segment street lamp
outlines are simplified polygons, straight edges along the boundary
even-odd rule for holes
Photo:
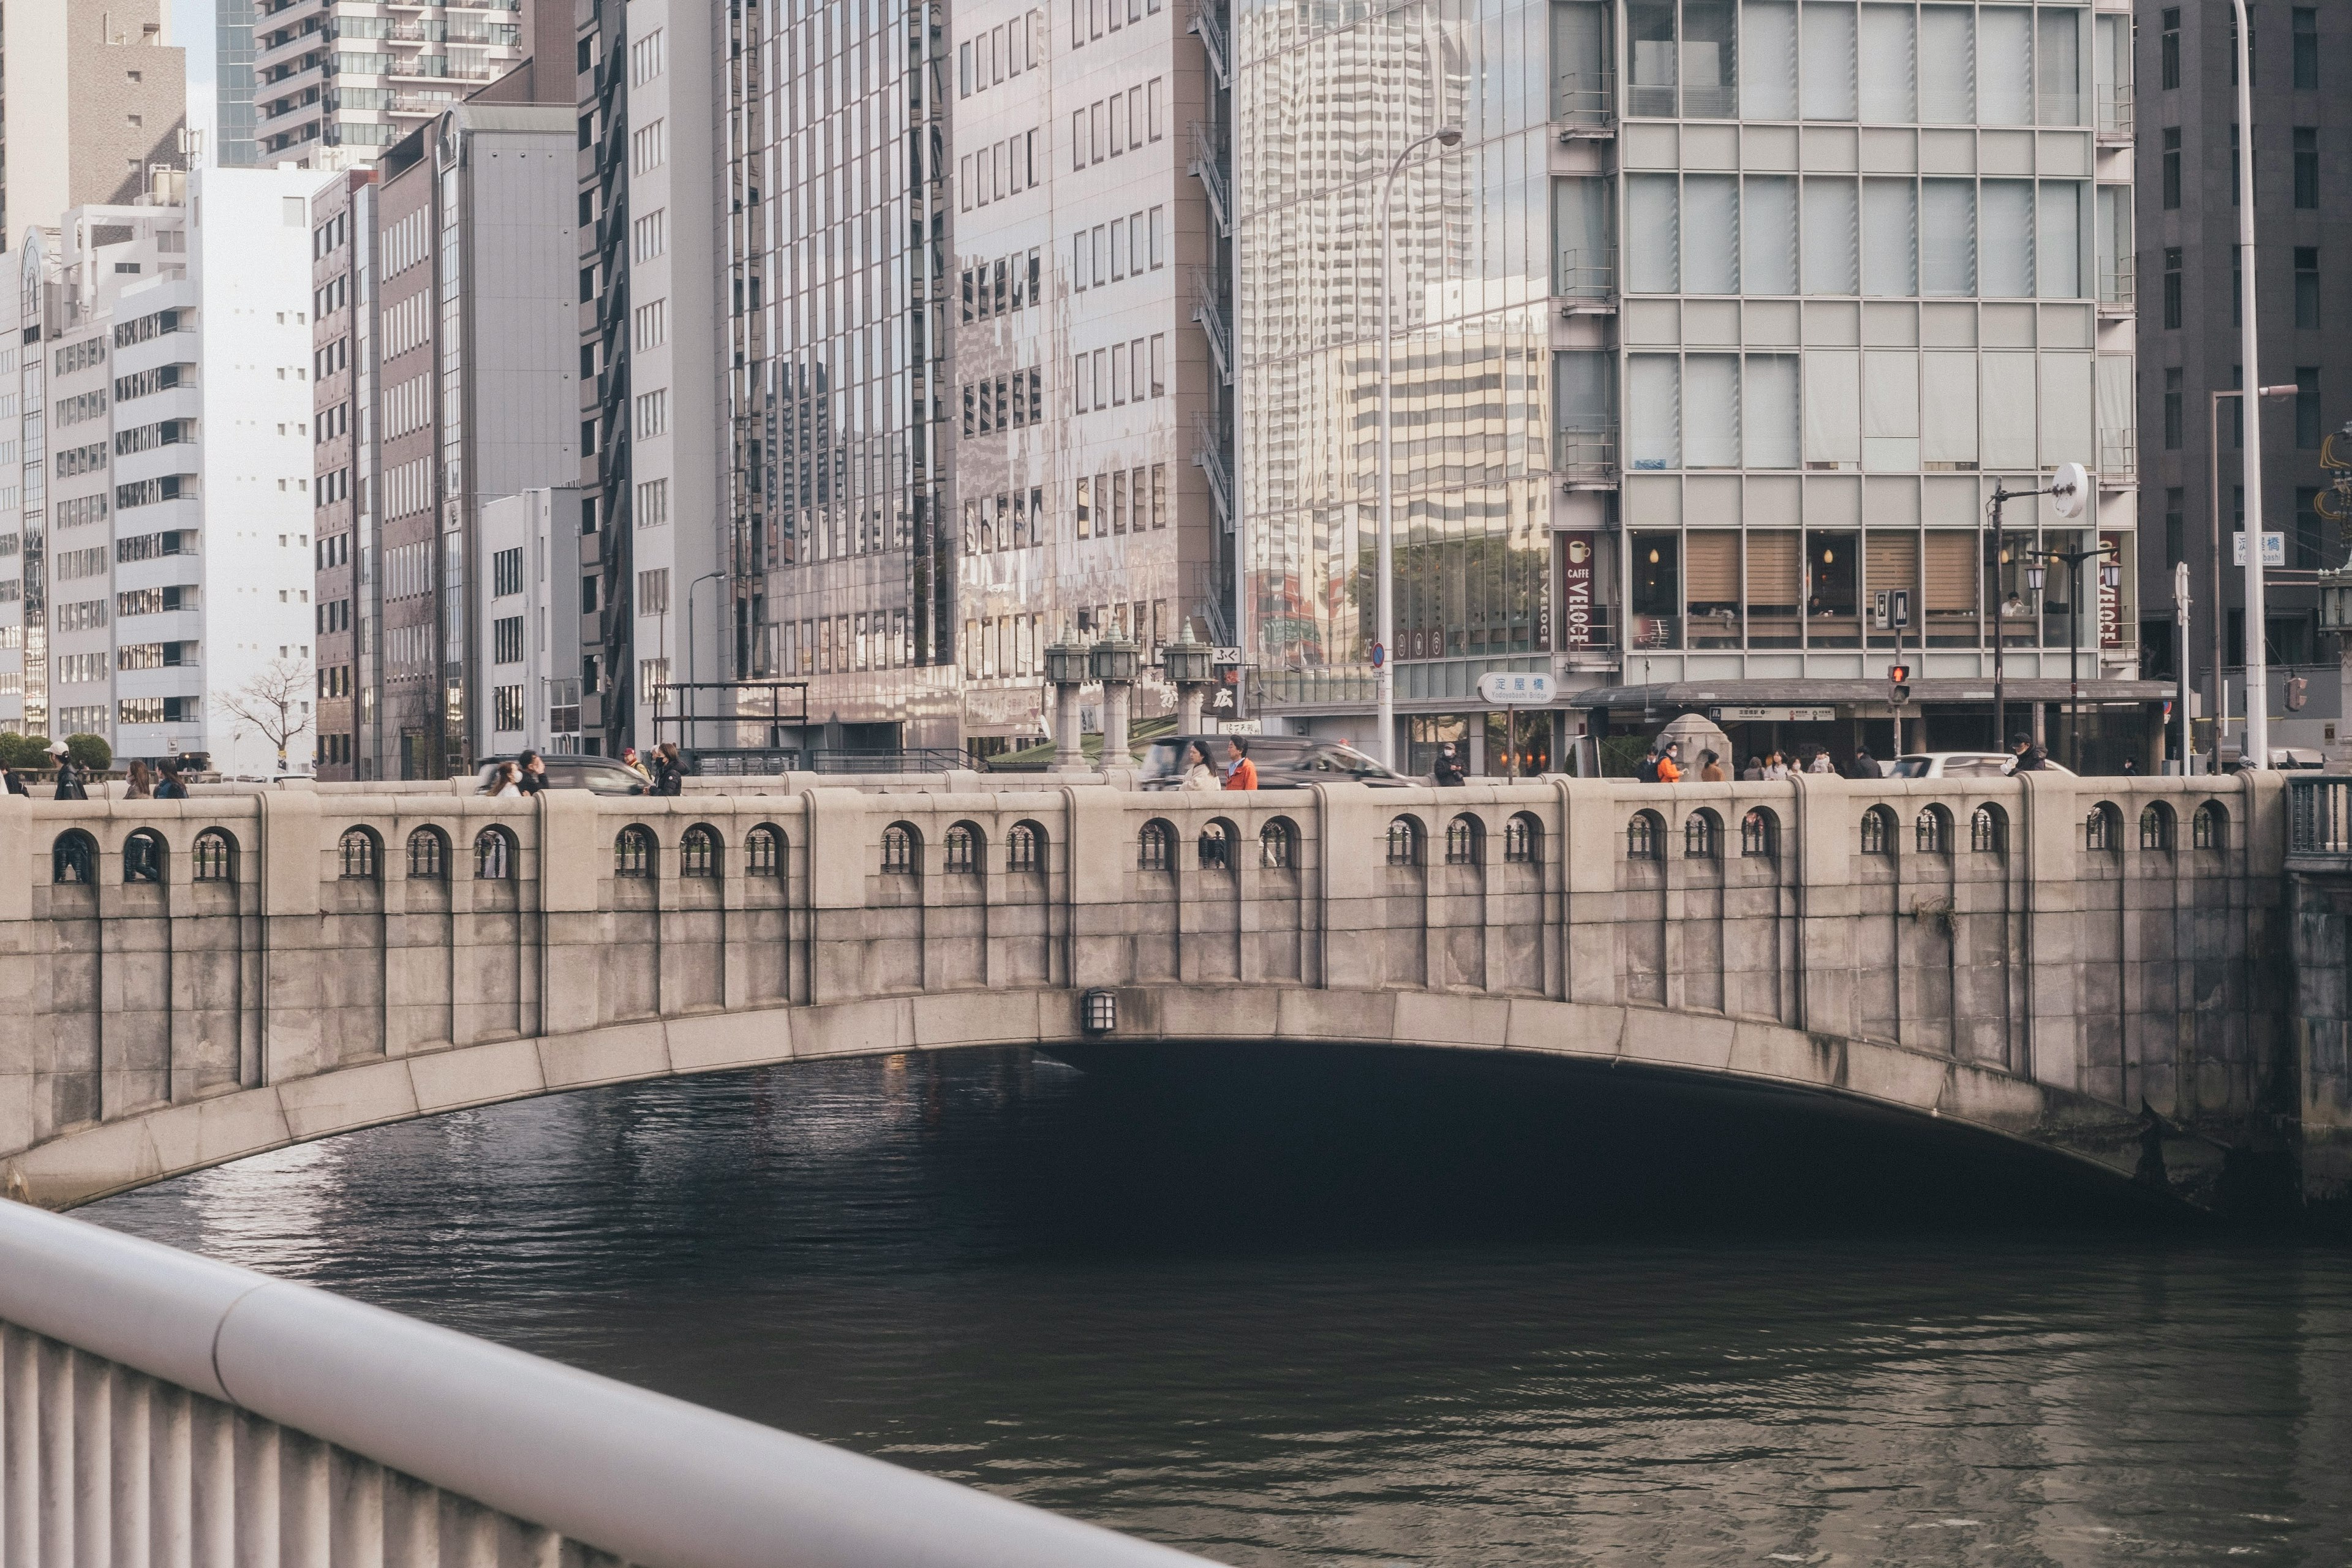
[[[2267,714],[2264,583],[2260,538],[2263,519],[2260,413],[2254,409],[2245,420],[2245,453],[2242,475],[2250,537],[2244,566],[2244,636],[2246,660],[2246,726],[2241,765],[2267,767]],[[2239,241],[2242,289],[2240,360],[2245,383],[2258,383],[2260,360],[2256,307],[2259,291],[2255,241],[2254,121],[2252,105],[2251,20],[2246,0],[2232,0],[2236,27],[2235,37],[2238,137]],[[2218,627],[2221,609],[2217,595],[2214,609]],[[2221,677],[2216,661],[2217,689]],[[2217,729],[2216,761],[2218,772],[2219,744]]]
[[[2039,597],[2046,579],[2045,563],[2063,563],[2070,572],[2069,623],[2070,632],[2070,697],[2068,708],[2069,763],[2078,773],[2083,770],[2079,746],[2079,657],[2083,615],[2081,600],[2082,567],[2086,561],[2101,560],[2099,581],[2108,590],[2121,587],[2120,544],[2100,542],[2085,550],[2040,552],[2025,570],[2029,590]]]
[[[2211,597],[2214,695],[2212,773],[2221,772],[2222,719],[2226,707],[2222,684],[2225,651],[2221,553],[2219,408],[2223,399],[2244,399],[2242,389],[2213,390],[2209,401],[2209,510],[2212,549]],[[2261,626],[2252,616],[2260,600],[2259,410],[2249,418],[2242,415],[2247,455],[2244,465],[2248,517],[2255,520],[2245,568],[2254,595],[2247,600],[2249,626]],[[2266,674],[2262,681],[2253,680],[2254,665],[2248,659],[2248,742],[2242,752],[2251,751],[2253,694],[2266,687]],[[2258,386],[2257,397],[2274,399],[2293,395],[2300,389],[2294,384]],[[2188,660],[2185,635],[2181,658]],[[2258,647],[2263,639],[2259,634],[2252,639]]]
[[[686,635],[688,645],[688,679],[681,738],[686,749],[693,750],[694,737],[692,731],[697,698],[695,694],[698,647],[694,628],[694,593],[702,582],[725,579],[730,575],[725,570],[714,570],[695,579],[689,584],[686,597]]]
[[[1378,459],[1377,606],[1378,639],[1374,655],[1381,762],[1391,770],[1395,767],[1392,500],[1392,395],[1393,273],[1391,204],[1394,183],[1408,162],[1431,142],[1450,150],[1463,141],[1462,129],[1448,124],[1412,140],[1395,158],[1382,184],[1380,206],[1381,273],[1379,453]]]
[[[2048,487],[2020,492],[2008,490],[2003,479],[1997,479],[1995,491],[1990,501],[1994,566],[1990,584],[1993,594],[1999,595],[1998,568],[2010,561],[2003,531],[2003,510],[2008,500],[2047,495],[2052,498],[2054,510],[2063,518],[2077,517],[2084,510],[2089,476],[2082,464],[2060,464]],[[1993,619],[1995,745],[2000,749],[2008,748],[2005,684],[2005,618],[2022,607],[2013,593],[2007,601],[1996,600]],[[2031,564],[2025,569],[2030,590],[2038,596],[2042,587],[2041,568]]]

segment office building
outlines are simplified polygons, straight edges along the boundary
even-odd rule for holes
[[[725,218],[719,213],[721,121],[709,107],[724,61],[715,9],[664,0],[583,6],[575,46],[583,145],[577,181],[580,472],[578,605],[583,724],[592,749],[609,752],[681,737],[673,683],[732,677],[733,626],[749,611],[750,559],[730,551],[722,524],[728,437],[720,412],[721,244],[761,217],[759,192]],[[740,303],[745,285],[739,268],[729,284]],[[741,116],[727,116],[728,135],[740,135]]]
[[[2116,7],[1638,0],[1622,9],[1570,1],[1545,8],[1260,13],[1237,17],[1235,184],[1246,646],[1276,718],[1370,743],[1381,287],[1378,207],[1383,176],[1413,139],[1454,125],[1460,148],[1423,147],[1395,185],[1396,662],[1402,760],[1419,767],[1449,738],[1500,772],[1506,720],[1475,696],[1485,671],[1551,672],[1567,689],[1562,731],[1522,744],[1519,766],[1538,765],[1581,725],[1649,728],[1684,710],[1718,710],[1738,747],[1893,745],[1886,670],[1908,665],[1914,695],[1899,744],[1990,743],[1995,626],[2005,639],[2004,696],[2037,726],[2065,690],[2072,648],[2099,708],[2084,722],[2094,744],[2144,745],[2153,689],[2138,680],[2131,255],[2133,146],[2101,111],[2128,95],[2130,14]],[[1984,525],[1994,485],[2029,491],[2070,460],[2096,476],[2082,519],[2062,520],[2044,500],[2011,502],[1997,545]],[[2123,557],[2121,586],[2057,566],[2032,593],[2028,556],[2104,547]]]
[[[1057,9],[984,3],[954,15],[953,409],[959,417],[950,500],[961,553],[957,610],[964,742],[983,753],[1045,734],[1044,648],[1064,635],[1138,642],[1146,658],[1138,719],[1173,712],[1173,692],[1151,673],[1150,658],[1190,620],[1197,640],[1214,640],[1227,600],[1230,506],[1220,433],[1228,363],[1220,212],[1208,194],[1222,172],[1192,173],[1222,144],[1202,43],[1186,31],[1192,12],[1163,0],[1098,0]],[[812,640],[786,625],[787,647]]]
[[[232,114],[232,81],[226,52],[238,0],[220,0],[224,52],[221,75],[223,153],[232,124],[249,124],[254,161],[329,170],[371,164],[403,138],[494,82],[502,101],[569,101],[570,7],[561,0],[483,0],[448,5],[359,0],[250,0],[250,111]]]
[[[345,176],[319,191],[310,219],[317,305],[319,551],[323,692],[337,689],[319,740],[326,777],[436,778],[467,770],[488,735],[481,716],[491,654],[470,587],[488,567],[480,541],[481,508],[499,498],[570,481],[580,465],[572,294],[573,116],[569,107],[473,102],[450,108],[390,149],[371,181]]]
[[[47,0],[7,7],[0,72],[0,246],[14,244],[29,226],[53,227],[69,206],[128,205],[149,195],[176,202],[175,174],[186,167],[184,150],[185,74],[184,51],[169,44],[169,12],[163,0]]]
[[[52,235],[33,229],[21,248],[10,386],[25,463],[2,498],[13,580],[0,584],[14,621],[0,638],[10,691],[0,702],[0,722],[27,733],[100,735],[123,757],[207,756],[220,772],[266,776],[277,768],[278,742],[310,729],[311,626],[309,324],[302,308],[308,177],[285,172],[199,171],[190,178],[187,205],[75,207]],[[307,736],[289,749],[289,762],[308,756]]]
[[[2335,475],[2320,468],[2322,440],[2352,416],[2352,362],[2339,326],[2352,308],[2344,182],[2339,172],[2352,154],[2352,23],[2338,9],[2315,5],[2258,10],[2252,37],[2259,376],[2242,373],[2236,37],[2231,8],[2143,5],[2137,10],[2137,94],[2127,103],[2143,170],[2137,216],[2140,474],[2148,546],[2142,552],[2138,592],[2150,672],[2170,679],[2185,666],[2208,715],[2214,713],[2216,655],[2229,686],[2228,711],[2245,712],[2243,576],[2234,536],[2243,531],[2243,426],[2234,397],[2220,403],[2220,452],[2213,452],[2213,394],[2247,381],[2294,388],[2292,395],[2265,401],[2262,419],[2263,533],[2278,535],[2278,564],[2266,574],[2266,634],[2273,745],[2318,751],[2337,720],[2332,651],[2320,647],[2314,572],[2343,565],[2346,536],[2319,503]],[[2191,623],[2183,647],[2173,620],[2174,563],[2190,566]],[[2290,711],[2284,691],[2298,668],[2320,700]]]
[[[476,577],[474,620],[483,630],[482,678],[487,699],[477,706],[474,745],[476,756],[512,754],[528,748],[552,753],[582,750],[578,633],[582,623],[571,594],[580,560],[577,487],[534,488],[490,501],[481,508],[478,544],[486,569]]]

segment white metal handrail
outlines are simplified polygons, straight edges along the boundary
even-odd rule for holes
[[[388,1500],[400,1488],[329,1485],[330,1470],[356,1458],[488,1510],[542,1538],[550,1533],[636,1563],[696,1568],[1176,1568],[1200,1559],[335,1296],[15,1203],[0,1201],[0,1555],[8,1563],[131,1561],[109,1548],[178,1539],[163,1558],[247,1561],[322,1562],[372,1531],[366,1557],[389,1566],[439,1561],[437,1531],[415,1538]],[[171,1386],[161,1400],[131,1400],[148,1377]],[[256,1474],[253,1454],[283,1455],[269,1475]],[[236,1462],[220,1462],[219,1434],[229,1433]],[[343,1452],[321,1455],[304,1437]]]

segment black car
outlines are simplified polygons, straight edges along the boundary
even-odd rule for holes
[[[646,778],[614,758],[581,753],[541,753],[548,788],[583,788],[600,795],[625,795],[648,793],[650,786]],[[484,759],[478,764],[477,780],[483,793],[490,792],[498,767],[508,762],[520,763],[522,755],[510,753]]]
[[[1303,787],[1315,783],[1360,783],[1380,787],[1411,786],[1420,782],[1397,773],[1372,758],[1339,742],[1303,736],[1244,736],[1240,738],[1255,769],[1259,788]],[[1144,753],[1139,783],[1143,789],[1168,790],[1182,788],[1186,749],[1196,741],[1202,745],[1221,780],[1227,767],[1226,735],[1178,735],[1151,742]]]

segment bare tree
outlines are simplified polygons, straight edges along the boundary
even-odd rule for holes
[[[241,728],[250,727],[275,745],[280,773],[288,768],[288,748],[292,740],[310,727],[311,719],[309,709],[315,676],[307,662],[281,657],[265,667],[240,689],[215,695],[215,706]]]

